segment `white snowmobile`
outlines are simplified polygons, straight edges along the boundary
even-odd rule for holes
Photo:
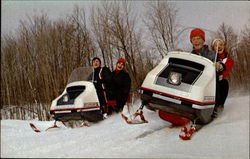
[[[191,53],[175,51],[173,52],[169,52],[159,64],[152,70],[148,73],[140,89],[142,104],[141,109],[145,106],[149,109],[158,110],[160,118],[176,125],[185,125],[191,122],[195,125],[196,123],[201,124],[205,124],[209,123],[212,119],[212,115],[215,104],[216,82],[216,77],[215,64],[207,58],[197,55]]]
[[[93,70],[91,67],[79,67],[74,70],[71,74],[66,87],[62,94],[52,101],[50,112],[54,119],[58,121],[79,120],[86,120],[92,122],[96,122],[102,120],[103,118],[98,98],[93,82],[91,81],[93,73],[92,74]]]
[[[49,111],[52,116],[55,120],[54,125],[45,130],[53,128],[59,128],[56,124],[57,121],[61,121],[66,127],[85,126],[90,126],[88,122],[96,122],[100,121],[104,119],[102,114],[101,109],[95,87],[92,81],[93,71],[92,67],[79,67],[72,71],[65,89],[64,89],[63,93],[53,100]],[[32,123],[30,123],[31,128],[36,132],[42,132]]]

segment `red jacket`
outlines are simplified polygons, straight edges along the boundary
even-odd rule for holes
[[[222,76],[223,74],[223,79],[228,79],[229,73],[232,69],[234,65],[235,64],[233,59],[229,57],[227,57],[227,53],[224,52],[224,53],[219,54],[220,59],[222,60],[226,67],[226,69],[223,73]]]

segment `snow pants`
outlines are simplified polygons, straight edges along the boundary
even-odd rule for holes
[[[217,81],[216,84],[216,105],[224,105],[225,102],[228,95],[229,89],[229,85],[228,80],[224,79],[220,81]]]

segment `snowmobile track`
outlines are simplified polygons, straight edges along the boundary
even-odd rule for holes
[[[135,138],[138,139],[143,138],[156,132],[168,127],[169,126],[163,126],[158,128],[157,128],[153,130],[150,130],[145,132],[140,135],[139,135]]]

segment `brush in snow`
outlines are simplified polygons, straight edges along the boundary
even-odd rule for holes
[[[186,52],[173,51],[168,53],[163,59],[154,69],[149,72],[144,80],[142,85],[140,88],[141,100],[143,105],[150,105],[150,109],[159,110],[159,115],[162,119],[172,123],[175,125],[181,125],[185,126],[189,121],[196,124],[203,125],[207,124],[213,120],[212,115],[214,110],[215,104],[216,80],[216,74],[215,63],[204,57],[190,53]],[[185,128],[182,130],[187,134],[192,134],[197,131],[191,127],[187,132]]]

